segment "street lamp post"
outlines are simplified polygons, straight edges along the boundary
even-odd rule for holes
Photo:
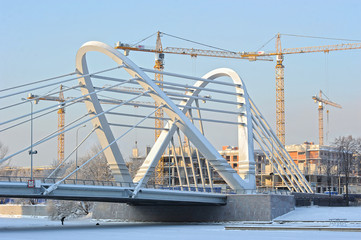
[[[28,101],[31,103],[31,131],[30,129],[31,135],[31,144],[29,154],[31,157],[31,163],[30,167],[31,175],[30,180],[33,180],[33,154],[37,154],[37,151],[35,150],[33,150],[33,103],[32,101]],[[28,99],[22,98],[22,100],[26,101]]]
[[[79,127],[76,132],[76,169],[78,168],[78,131],[81,129],[79,128],[86,127],[86,125],[85,125],[83,125]],[[76,171],[76,178],[75,182],[77,185],[77,178],[78,172]]]
[[[31,105],[31,149],[29,155],[30,153],[31,159],[31,180],[33,180],[33,152],[34,154],[33,149],[33,105],[32,101],[30,101]]]

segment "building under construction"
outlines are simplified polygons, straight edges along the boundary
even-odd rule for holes
[[[336,147],[315,145],[311,142],[306,142],[302,144],[284,146],[289,154],[305,177],[310,183],[315,193],[322,193],[330,191],[334,193],[345,193],[344,188],[346,181],[345,173],[341,171],[342,153]],[[263,153],[263,152],[255,150],[256,171],[257,189],[276,190],[287,189],[281,178],[273,168],[281,166],[273,166]],[[237,172],[238,169],[238,147],[224,146],[220,153],[230,164]],[[349,185],[353,188],[360,188],[361,184],[361,167],[359,162],[349,171]],[[352,158],[358,157],[349,152],[347,157]]]
[[[184,145],[181,147],[168,147],[162,157],[163,165],[162,174],[163,178],[156,181],[155,177],[159,175],[154,176],[148,181],[148,185],[154,185],[155,188],[168,188],[181,190],[190,189],[193,191],[208,192],[218,192],[226,190],[226,185],[224,181],[210,165],[203,156],[197,149]],[[129,166],[138,166],[132,169],[139,168],[149,152],[149,149],[146,150],[145,155],[141,155],[138,149],[134,148]]]

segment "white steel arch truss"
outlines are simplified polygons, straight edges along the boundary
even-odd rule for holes
[[[60,130],[53,132],[31,145],[0,159],[0,163],[50,140],[87,122],[92,121],[93,129],[83,141],[93,132],[96,132],[102,149],[68,175],[45,190],[44,195],[49,194],[68,178],[100,154],[104,153],[115,180],[123,186],[128,186],[134,199],[142,187],[146,185],[161,157],[165,155],[165,148],[172,146],[172,164],[176,164],[179,183],[180,188],[193,188],[197,191],[215,191],[210,180],[213,174],[209,164],[235,192],[249,192],[256,188],[255,177],[254,142],[258,144],[265,157],[269,161],[273,168],[272,174],[278,175],[282,180],[285,188],[291,191],[313,193],[312,188],[249,96],[242,80],[233,70],[225,68],[217,69],[208,73],[201,78],[166,72],[160,72],[170,78],[175,77],[178,81],[174,82],[164,81],[163,90],[158,87],[157,81],[148,77],[147,73],[161,73],[152,69],[140,68],[125,56],[111,47],[103,43],[94,41],[84,44],[79,50],[76,57],[76,72],[79,76],[57,82],[35,87],[30,90],[43,89],[61,83],[78,80],[77,84],[67,90],[81,88],[82,97],[67,99],[61,103],[68,107],[78,102],[85,102],[88,113],[77,118]],[[140,126],[146,119],[150,119],[159,108],[163,108],[167,116],[161,119],[168,122],[133,180],[116,142],[135,128],[150,129],[155,129],[149,126]],[[204,136],[203,122],[212,122],[237,126],[238,140],[238,174]],[[108,56],[119,66],[89,74],[86,58],[87,52],[99,52]],[[6,131],[27,122],[21,119],[31,116],[31,120],[45,116],[58,108],[56,104],[0,123],[1,126],[6,126],[0,132]],[[154,112],[147,114],[132,114],[128,112],[116,112],[112,110],[124,105],[147,108],[152,108]],[[128,124],[108,122],[105,114],[114,116],[131,117],[142,117],[140,121],[135,124]],[[98,75],[123,67],[132,79],[124,79]],[[107,96],[103,99],[98,98],[100,92],[137,95],[125,101]],[[97,87],[93,85],[92,79],[97,79],[117,82],[110,86]],[[147,105],[141,102],[134,102],[134,100],[143,97],[152,98],[158,107],[154,110],[154,104]],[[124,84],[141,86],[138,92],[130,92],[121,88],[115,89]],[[123,134],[115,138],[112,131],[113,126],[124,127],[128,128]],[[202,112],[223,114],[221,119],[200,117]],[[226,91],[221,88],[207,88],[209,83],[233,87],[232,91]],[[203,91],[218,94],[223,94],[221,98],[214,98],[199,95]],[[180,157],[175,152],[174,135],[178,135]],[[21,94],[29,90],[22,90],[0,97],[7,98]],[[217,103],[238,108],[234,111],[227,108],[216,108]],[[211,107],[200,107],[199,100],[209,102]],[[219,81],[219,77],[229,77],[234,83]],[[237,116],[237,120],[228,121],[223,115]],[[9,109],[22,103],[16,103],[1,108],[0,110]],[[104,111],[101,104],[116,104]],[[183,149],[181,135],[182,131],[187,147]],[[37,83],[57,79],[64,76],[60,76],[36,82]],[[184,84],[182,81],[196,81],[195,84]],[[190,141],[195,148],[195,154],[191,152]],[[52,176],[65,160],[47,177]],[[66,159],[72,155],[82,143],[80,143]],[[50,92],[44,96],[51,98],[54,93]],[[226,100],[228,96],[237,96],[230,101]],[[42,96],[35,96],[33,101],[38,101]],[[198,117],[193,117],[193,110],[197,111]],[[197,187],[200,179],[203,188]],[[199,121],[199,129],[193,124]],[[210,189],[206,187],[207,176]],[[18,87],[1,90],[3,91],[12,90]],[[171,159],[169,154],[168,159],[168,167]],[[184,187],[181,181],[185,176]],[[186,172],[189,165],[191,172]],[[203,168],[202,160],[207,168]],[[179,172],[183,170],[184,176]],[[194,162],[198,168],[194,168]]]
[[[177,129],[181,130],[183,133],[203,155],[211,165],[234,191],[254,190],[256,188],[255,179],[255,167],[253,149],[252,120],[250,113],[250,107],[246,89],[240,77],[232,70],[223,68],[212,71],[203,76],[204,81],[200,80],[194,86],[199,88],[195,90],[187,92],[190,98],[181,102],[182,110],[164,93],[144,71],[125,56],[111,47],[101,42],[92,41],[84,44],[79,50],[76,57],[76,66],[79,76],[79,83],[83,86],[82,90],[82,94],[87,96],[90,101],[85,101],[88,112],[96,117],[92,119],[92,123],[96,130],[98,138],[102,147],[107,148],[104,152],[113,174],[117,181],[133,183],[123,158],[116,144],[112,144],[115,138],[104,115],[97,116],[103,111],[96,94],[92,94],[94,88],[88,70],[86,59],[86,53],[94,51],[102,53],[108,56],[118,64],[123,66],[124,68],[131,76],[154,100],[158,106],[163,106],[163,110],[170,119],[167,126],[168,130],[163,130],[160,136],[154,145],[136,176],[134,182],[137,186],[134,192],[135,196],[139,190],[147,181],[154,170],[160,158]],[[197,96],[203,87],[215,79],[224,76],[230,77],[236,86],[237,98],[237,103],[239,111],[238,122],[238,134],[239,156],[239,175],[227,162],[204,136],[185,114],[188,108],[195,99],[190,96]]]

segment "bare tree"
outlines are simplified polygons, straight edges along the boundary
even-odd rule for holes
[[[0,160],[4,158],[8,152],[8,147],[6,146],[0,141]]]
[[[351,175],[356,165],[356,157],[355,159],[356,154],[360,151],[361,145],[361,139],[360,138],[356,139],[354,138],[350,135],[351,136],[344,137],[340,137],[336,138],[334,144],[337,148],[338,154],[338,168],[339,174],[343,174],[345,177],[345,197],[347,202],[347,206],[349,203],[349,189],[350,173]]]
[[[331,193],[332,177],[337,174],[337,162],[332,159],[331,157],[327,156],[326,158],[322,158],[321,163],[321,167],[320,165],[322,175],[326,175],[326,181],[329,193],[330,191],[330,195]]]
[[[63,201],[56,200],[52,201],[49,201],[48,207],[49,209],[51,219],[60,219],[63,217],[71,218],[75,218],[87,215],[91,212],[94,206],[94,202],[72,201]],[[106,181],[110,181],[114,180],[104,154],[100,154],[93,159],[87,164],[85,166],[78,170],[77,175],[78,183],[83,180]],[[96,145],[91,148],[86,156],[81,157],[78,161],[78,165],[81,165],[98,153],[101,149],[100,145]],[[64,177],[76,169],[76,165],[74,161],[70,166],[65,169]],[[75,172],[71,178],[75,179]]]
[[[0,141],[0,160],[4,158],[7,155],[8,151],[8,147],[6,146]],[[4,167],[9,166],[10,162],[11,161],[6,161],[6,163],[2,162],[4,163],[0,163],[0,167]]]
[[[101,181],[109,181],[114,180],[110,169],[107,161],[104,154],[102,153],[93,159],[86,165],[78,171],[78,179],[90,180]],[[85,162],[102,150],[102,148],[98,145],[94,145],[90,150],[88,154],[79,160],[80,164],[77,165],[79,165],[83,164]],[[73,171],[76,167],[74,162],[74,167],[69,169],[71,170],[69,171]]]
[[[10,172],[8,168],[9,168],[11,163],[11,159],[8,159],[7,161],[0,163],[0,176],[6,176],[10,174],[11,174],[11,170]],[[8,147],[6,146],[0,141],[0,160],[4,158],[7,155],[8,151]]]
[[[50,215],[50,218],[54,220],[59,220],[63,217],[70,218],[75,218],[88,215],[91,211],[93,207],[93,203],[87,202],[72,201],[58,200],[50,200],[52,201],[48,201],[47,207]]]

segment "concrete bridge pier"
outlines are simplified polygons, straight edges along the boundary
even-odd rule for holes
[[[220,206],[190,206],[138,205],[130,205],[123,203],[97,203],[93,213],[93,219],[112,219],[120,221],[139,222],[212,222],[235,221],[270,221],[275,218],[294,210],[295,204],[294,196],[290,195],[258,194],[236,194],[234,195],[227,195],[227,204]]]

